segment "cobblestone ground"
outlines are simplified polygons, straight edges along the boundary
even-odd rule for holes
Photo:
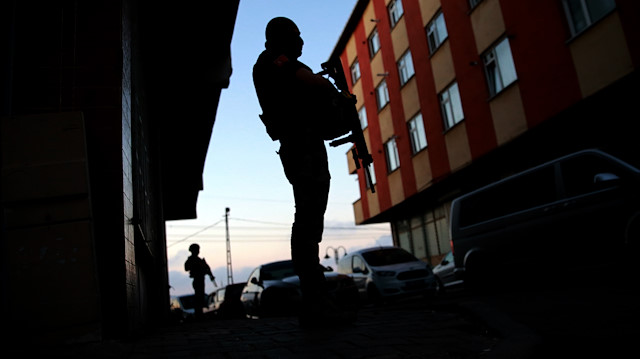
[[[301,330],[295,317],[237,320],[214,320],[184,324],[158,329],[131,342],[111,342],[63,348],[59,355],[66,357],[129,358],[133,359],[154,358],[428,358],[476,358],[488,356],[500,340],[481,323],[455,306],[434,306],[421,298],[378,307],[365,307],[360,310],[358,320],[353,324],[333,329],[311,330]],[[55,355],[57,351],[50,351],[49,355]]]

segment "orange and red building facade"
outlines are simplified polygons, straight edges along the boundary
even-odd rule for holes
[[[528,167],[579,149],[597,147],[613,153],[635,164],[639,163],[638,110],[633,101],[640,100],[637,68],[640,63],[640,5],[632,0],[550,0],[528,1],[487,0],[359,0],[331,56],[340,56],[352,92],[357,96],[359,113],[365,118],[364,133],[374,160],[375,194],[367,187],[361,170],[350,167],[350,172],[358,174],[361,198],[353,204],[356,224],[387,222],[391,224],[394,243],[432,264],[449,251],[448,217],[451,200],[461,194]]]

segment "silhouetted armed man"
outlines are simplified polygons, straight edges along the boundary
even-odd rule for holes
[[[292,20],[282,17],[271,19],[266,28],[266,49],[259,57],[253,69],[253,80],[263,113],[261,118],[271,139],[280,141],[279,155],[287,178],[293,188],[295,203],[295,215],[291,237],[291,256],[296,271],[299,277],[303,299],[303,305],[300,318],[301,324],[313,326],[336,314],[327,298],[325,279],[319,260],[319,244],[322,239],[324,215],[327,204],[330,180],[326,150],[322,134],[322,124],[317,115],[327,106],[327,93],[335,90],[332,84],[322,76],[314,74],[310,68],[296,59],[301,56],[303,44],[299,29]]]
[[[199,319],[203,313],[203,308],[205,305],[205,283],[204,279],[207,274],[215,286],[215,279],[208,264],[206,262],[204,258],[199,258],[198,256],[200,248],[199,245],[194,243],[195,244],[190,245],[189,250],[192,254],[185,263],[185,271],[189,271],[190,275],[193,279],[193,286],[195,294],[194,299],[194,304],[195,316]]]

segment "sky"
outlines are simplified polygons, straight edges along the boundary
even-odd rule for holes
[[[201,246],[200,257],[204,257],[211,268],[219,286],[228,284],[227,273],[226,225],[228,221],[233,283],[244,282],[254,268],[261,264],[290,258],[290,232],[295,210],[291,186],[286,179],[278,155],[279,144],[269,138],[258,116],[261,112],[252,82],[252,67],[260,53],[264,50],[264,30],[269,20],[278,16],[289,17],[299,26],[304,45],[301,61],[317,72],[321,71],[320,64],[328,59],[338,40],[357,0],[323,0],[319,1],[281,0],[241,0],[231,45],[231,54],[233,71],[228,89],[223,89],[214,126],[203,175],[204,189],[200,192],[197,205],[198,219],[167,222],[167,250],[171,296],[192,294],[191,280],[184,270],[184,263],[190,254],[187,249],[193,242]],[[357,176],[348,174],[348,144],[335,148],[327,147],[332,180],[327,211],[325,215],[325,231],[320,247],[321,263],[336,268],[334,256],[362,248],[392,244],[389,223],[355,226],[352,203],[360,198]],[[217,289],[207,280],[206,293]],[[230,209],[227,222],[225,219],[226,207]],[[331,256],[324,260],[326,252]]]

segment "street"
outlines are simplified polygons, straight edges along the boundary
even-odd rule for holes
[[[536,290],[525,290],[489,295],[461,297],[457,301],[460,306],[468,308],[496,331],[502,342],[519,346],[533,358],[623,357],[630,357],[638,351],[636,339],[640,333],[637,323],[640,319],[640,313],[638,309],[639,298],[636,290],[627,285],[594,281],[591,285],[579,285],[567,287],[553,287]]]
[[[636,325],[638,321],[637,295],[623,285],[612,283],[596,285],[552,286],[538,290],[527,288],[504,289],[494,293],[471,294],[463,290],[453,290],[436,298],[412,297],[377,306],[369,304],[361,308],[356,323],[331,329],[315,330],[301,330],[295,317],[255,319],[213,320],[180,324],[151,330],[134,340],[70,345],[59,347],[38,347],[28,351],[8,348],[11,354],[41,354],[49,357],[84,358],[301,358],[474,358],[627,357],[636,350],[634,340],[640,333]]]

